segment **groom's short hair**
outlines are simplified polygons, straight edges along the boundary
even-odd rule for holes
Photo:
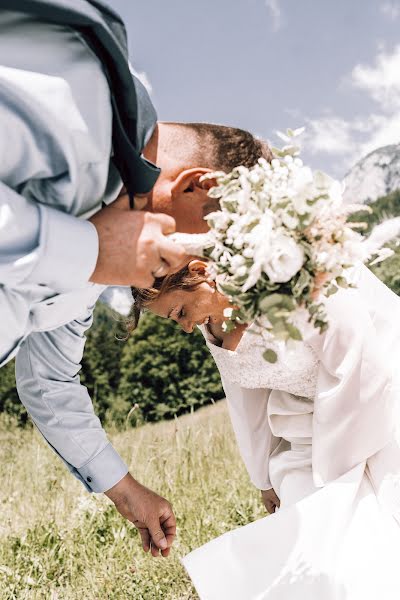
[[[249,168],[255,165],[259,159],[263,158],[270,162],[273,156],[268,144],[251,133],[240,128],[208,123],[169,123],[174,127],[176,135],[180,137],[180,143],[174,145],[175,151],[180,153],[189,166],[193,167],[198,166],[229,172],[239,164]]]

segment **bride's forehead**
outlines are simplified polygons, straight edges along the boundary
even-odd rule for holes
[[[181,298],[183,293],[184,295],[186,291],[178,288],[162,291],[155,300],[151,303],[153,307],[157,308],[161,308],[167,306],[172,306],[178,302]]]

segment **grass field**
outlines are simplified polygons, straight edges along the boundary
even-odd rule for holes
[[[0,513],[0,599],[37,600],[187,600],[198,598],[178,560],[181,556],[219,534],[264,515],[257,491],[251,486],[237,452],[224,401],[173,421],[145,426],[111,436],[113,443],[128,463],[135,477],[171,501],[178,520],[178,537],[170,559],[154,559],[142,552],[135,529],[122,519],[105,497],[87,494],[35,431],[18,429],[3,420],[0,426]]]

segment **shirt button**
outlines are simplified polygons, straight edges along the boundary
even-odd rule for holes
[[[92,481],[92,479],[89,475],[87,478],[87,482],[91,483]]]

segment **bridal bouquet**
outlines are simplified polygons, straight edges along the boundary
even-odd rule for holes
[[[300,307],[307,310],[309,322],[323,332],[328,325],[321,297],[333,294],[341,287],[349,287],[346,271],[362,256],[361,245],[362,236],[353,229],[356,225],[346,222],[350,213],[360,210],[360,206],[344,206],[342,202],[342,184],[320,171],[314,172],[300,160],[296,146],[287,146],[281,150],[274,149],[276,158],[270,164],[262,158],[251,170],[240,165],[230,173],[217,172],[204,176],[216,180],[217,185],[208,192],[211,197],[219,199],[221,210],[206,216],[210,228],[207,247],[204,253],[211,261],[210,269],[216,280],[218,289],[229,298],[234,307],[225,312],[227,331],[234,328],[236,323],[255,323],[263,333],[269,332],[274,339],[285,341],[302,339],[301,330],[296,326],[295,311]],[[268,347],[263,355],[267,361],[276,362],[277,354]],[[288,140],[300,132],[288,130]]]

